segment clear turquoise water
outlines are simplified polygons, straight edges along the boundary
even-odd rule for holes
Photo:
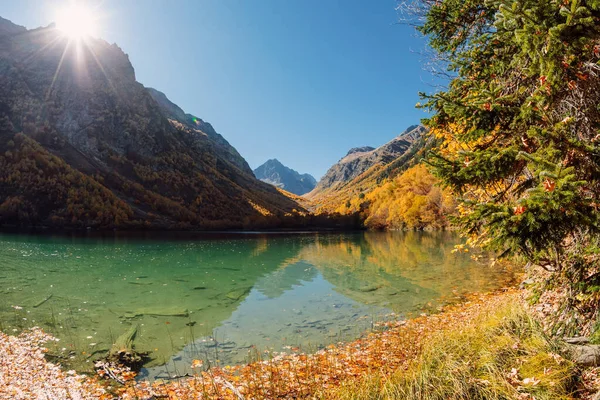
[[[440,305],[455,301],[466,293],[491,290],[506,285],[513,274],[471,260],[470,255],[450,253],[460,239],[453,233],[398,232],[384,233],[365,232],[342,234],[285,234],[169,235],[78,237],[0,234],[0,329],[12,333],[37,324],[62,340],[50,352],[62,363],[84,370],[107,351],[114,339],[134,324],[140,327],[136,343],[137,349],[149,351],[151,359],[143,373],[150,377],[185,373],[193,358],[221,364],[244,362],[267,350],[284,351],[294,348],[310,351],[335,342],[354,339],[371,328],[373,323],[388,318],[404,318],[411,314],[434,310]]]

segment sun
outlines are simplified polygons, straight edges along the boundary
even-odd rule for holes
[[[56,18],[56,25],[57,29],[70,39],[81,39],[88,36],[92,36],[96,35],[97,29],[97,19],[92,10],[82,5],[74,3],[58,12]]]

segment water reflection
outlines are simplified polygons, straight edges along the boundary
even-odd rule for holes
[[[350,234],[270,235],[223,236],[216,238],[180,238],[173,240],[128,237],[82,238],[0,235],[0,328],[8,332],[37,324],[61,339],[59,348],[51,349],[61,362],[83,369],[108,349],[115,338],[133,324],[140,326],[136,347],[151,352],[152,360],[147,367],[157,366],[171,360],[171,369],[181,372],[193,357],[224,363],[244,361],[251,353],[269,348],[279,350],[289,347],[317,348],[332,342],[356,337],[376,319],[392,312],[403,315],[440,304],[468,292],[487,290],[504,285],[512,276],[505,271],[493,270],[472,261],[468,256],[449,254],[459,239],[452,233],[367,233]],[[148,370],[152,376],[170,372],[159,368]]]
[[[332,236],[323,238],[304,247],[299,255],[300,258],[318,267],[325,278],[335,286],[337,291],[355,300],[365,304],[375,304],[388,307],[399,313],[413,311],[430,303],[439,303],[457,298],[466,293],[489,290],[506,285],[512,276],[503,270],[490,268],[487,264],[473,262],[468,254],[451,254],[459,239],[456,234],[449,232],[430,233],[426,232],[367,232],[362,235],[349,238]]]

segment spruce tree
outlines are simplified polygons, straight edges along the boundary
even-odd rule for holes
[[[424,21],[418,29],[429,37],[430,45],[446,63],[453,77],[444,91],[429,95],[421,94],[427,100],[423,106],[431,110],[432,116],[424,122],[441,141],[440,146],[432,152],[428,162],[433,172],[461,198],[457,222],[469,235],[471,242],[497,251],[502,255],[519,254],[549,270],[564,272],[573,283],[600,284],[596,273],[598,257],[589,256],[597,251],[600,192],[600,0],[441,0],[428,2]]]

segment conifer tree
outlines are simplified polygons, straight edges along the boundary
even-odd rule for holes
[[[597,252],[600,192],[600,0],[437,0],[426,3],[425,19],[418,29],[429,38],[431,47],[447,62],[448,71],[455,76],[444,91],[430,95],[422,94],[432,115],[425,123],[442,142],[428,160],[431,170],[460,196],[458,223],[467,231],[472,242],[499,251],[502,255],[519,254],[549,270],[565,272],[574,283],[585,279],[598,281],[597,275],[590,279],[590,255]]]

